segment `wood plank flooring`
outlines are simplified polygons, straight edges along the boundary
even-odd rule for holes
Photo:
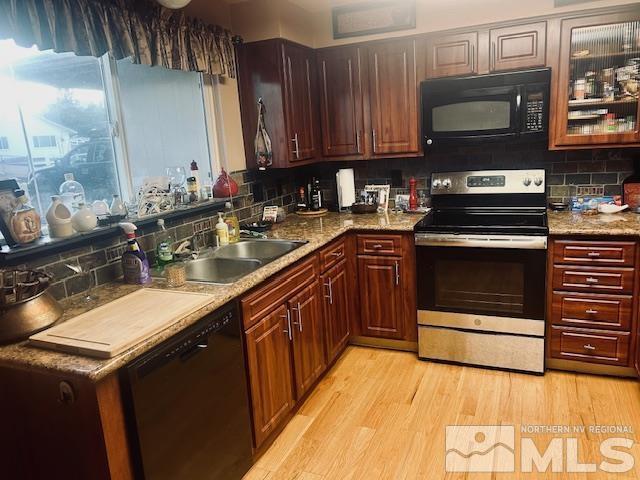
[[[415,354],[351,346],[318,386],[280,436],[246,476],[244,480],[403,479],[474,479],[553,478],[578,479],[640,478],[640,446],[636,443],[631,450],[636,460],[633,470],[624,474],[593,473],[543,473],[445,473],[445,426],[450,425],[514,425],[518,446],[521,425],[619,425],[632,427],[634,433],[621,435],[590,433],[566,435],[578,438],[578,461],[599,464],[603,459],[599,453],[600,441],[613,436],[640,439],[640,381],[549,371],[544,377],[419,361]],[[542,453],[554,435],[524,433],[522,437],[531,437]],[[516,446],[515,469],[519,471],[519,454]]]

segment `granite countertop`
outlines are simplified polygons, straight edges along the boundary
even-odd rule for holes
[[[296,240],[307,240],[308,243],[246,276],[231,285],[218,285],[191,283],[173,290],[204,293],[210,296],[210,303],[192,314],[180,319],[171,326],[115,357],[108,359],[98,359],[37,348],[23,342],[0,346],[0,365],[18,368],[52,372],[83,377],[97,381],[120,368],[160,343],[198,321],[202,317],[233,299],[237,298],[281,270],[313,252],[349,230],[411,231],[422,216],[397,213],[357,215],[330,213],[323,217],[313,218],[289,215],[284,223],[276,225],[268,234],[269,238]],[[65,321],[101,305],[133,292],[141,287],[116,282],[94,289],[96,300],[86,303],[73,297],[60,302],[66,311],[60,321]],[[163,280],[154,280],[150,287],[164,289],[168,288]]]
[[[566,212],[558,212],[548,211],[548,216],[549,235],[588,235],[611,236],[640,236],[640,215],[630,212],[624,212],[612,214],[583,215],[578,213]]]

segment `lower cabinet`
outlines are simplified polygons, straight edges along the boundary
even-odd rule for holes
[[[404,322],[403,313],[403,285],[401,273],[401,258],[380,256],[358,256],[358,272],[361,302],[361,311],[362,333],[366,336],[380,337],[394,339],[402,339],[404,335],[403,326]]]
[[[294,398],[290,357],[290,337],[287,305],[282,305],[255,325],[245,333],[247,362],[252,403],[255,444],[259,446],[269,435],[286,417],[294,404]]]
[[[323,309],[325,324],[325,331],[327,362],[330,363],[336,358],[346,345],[350,335],[350,330],[349,326],[350,320],[350,298],[347,267],[347,261],[344,260],[321,276],[322,286],[324,290],[323,301]]]
[[[324,328],[320,297],[319,283],[315,282],[288,301],[288,308],[291,321],[293,353],[293,362],[295,378],[296,398],[300,399],[309,389],[325,370],[326,366],[324,346]]]

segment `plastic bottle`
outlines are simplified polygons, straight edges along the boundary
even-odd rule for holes
[[[65,181],[60,185],[59,190],[62,202],[68,207],[71,212],[78,209],[80,203],[86,203],[84,187],[79,182],[75,181],[73,173],[65,173],[64,175]]]
[[[196,161],[194,160],[193,160],[190,165],[190,169],[191,177],[195,177],[195,188],[198,193],[199,196],[200,194],[201,187],[202,185],[202,181],[201,181],[199,169]]]
[[[157,224],[161,230],[158,235],[157,248],[157,262],[159,267],[162,268],[173,261],[173,253],[172,246],[174,242],[172,237],[168,233],[165,227],[165,223],[164,219],[158,219]]]
[[[151,279],[148,260],[145,253],[140,248],[135,235],[135,230],[138,228],[132,223],[124,222],[119,224],[127,236],[127,249],[122,256],[122,264],[125,283],[143,285],[151,283]]]
[[[229,230],[228,226],[224,221],[222,212],[218,212],[218,222],[215,226],[216,232],[220,246],[229,244]]]
[[[229,243],[235,243],[239,241],[240,237],[240,230],[239,221],[237,217],[233,211],[231,202],[225,202],[224,221],[228,227]]]

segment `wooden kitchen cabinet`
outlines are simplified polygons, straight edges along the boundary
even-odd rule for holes
[[[287,305],[282,305],[265,317],[245,333],[247,363],[252,405],[255,445],[259,446],[287,417],[294,404],[294,393],[292,381],[291,358],[291,334],[287,320],[288,310]]]
[[[362,83],[363,79],[362,62],[363,49],[358,46],[345,46],[319,50],[317,54],[317,60],[319,76],[320,105],[323,153],[329,157],[359,155],[364,155],[364,117]]]
[[[282,168],[314,162],[321,157],[320,144],[320,130],[315,53],[313,49],[282,39],[273,39],[245,44],[238,46],[238,84],[241,107],[243,134],[248,168],[257,168],[254,152],[254,141],[256,133],[258,109],[258,100],[262,99],[264,105],[265,125],[272,142],[273,156],[273,168]]]
[[[402,263],[401,258],[381,256],[377,257],[371,256],[358,256],[358,273],[360,290],[362,333],[366,336],[387,338],[400,340],[404,338],[404,317],[403,300]]]
[[[341,352],[345,347],[348,341],[350,334],[350,301],[352,294],[349,289],[348,266],[347,260],[343,258],[343,260],[321,276],[321,282],[324,290],[323,301],[323,308],[325,324],[325,331],[327,362],[330,364]]]
[[[395,154],[415,153],[419,152],[419,138],[416,60],[416,41],[412,38],[406,39],[402,38],[387,41],[373,42],[367,46],[368,60],[368,93],[371,129],[372,156]]]
[[[474,31],[472,32],[445,34],[441,34],[428,37],[426,44],[426,51],[427,65],[426,72],[427,78],[432,78],[468,75],[478,72],[478,32]]]
[[[550,136],[550,148],[588,148],[594,146],[613,146],[636,145],[640,143],[638,120],[640,114],[637,90],[637,59],[640,54],[640,37],[636,34],[640,29],[640,14],[636,9],[635,13],[617,13],[562,19],[560,30],[559,66],[554,87],[556,100],[555,117],[555,127]]]
[[[291,319],[293,353],[296,394],[296,399],[301,399],[323,372],[326,368],[324,332],[325,327],[322,314],[319,283],[315,282],[298,294],[290,299],[288,303]]]
[[[495,72],[516,69],[524,69],[544,66],[546,61],[546,21],[491,29],[489,33],[490,41],[490,71]]]

